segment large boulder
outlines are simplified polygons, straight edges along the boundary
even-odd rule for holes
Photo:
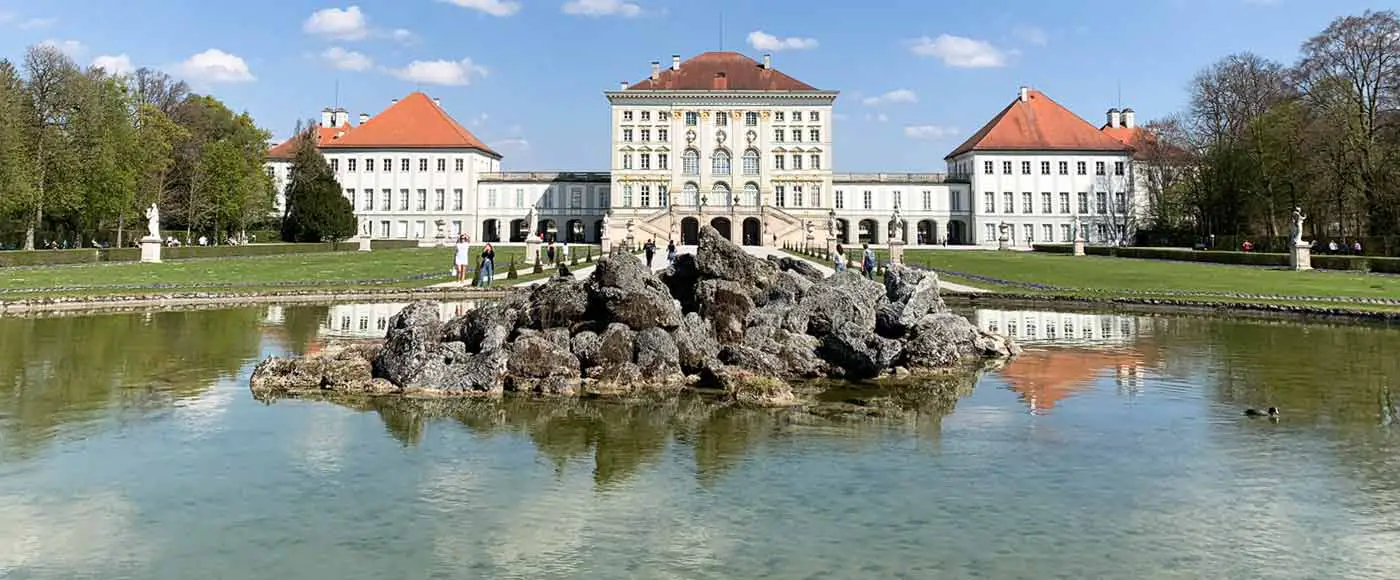
[[[568,327],[583,319],[588,310],[589,302],[588,293],[582,283],[572,278],[555,277],[546,282],[532,287],[529,298],[528,315],[529,328],[546,329],[560,327]]]
[[[679,303],[671,297],[669,289],[635,256],[622,252],[615,252],[598,262],[595,270],[585,286],[591,299],[594,313],[607,322],[622,323],[635,330],[640,330],[654,327],[673,328],[679,325],[682,313]]]
[[[911,328],[905,341],[900,364],[911,369],[931,369],[951,367],[969,360],[991,358],[1007,358],[1020,354],[1020,347],[1006,337],[981,330],[965,318],[951,313],[944,312],[927,316]]]
[[[827,375],[830,366],[817,354],[822,340],[799,332],[790,332],[781,328],[769,326],[751,326],[745,333],[744,344],[754,350],[771,354],[781,363],[781,367],[774,369],[773,373],[786,378],[819,378]]]
[[[761,290],[767,288],[776,276],[778,269],[773,263],[750,255],[739,246],[726,239],[712,227],[706,226],[700,231],[696,257],[696,266],[701,277],[732,281],[750,289]]]
[[[438,303],[429,301],[418,301],[407,306],[397,314],[390,318],[383,348],[374,363],[374,374],[404,389],[422,387],[433,378],[424,372],[433,362],[440,362],[444,355],[441,351],[442,325],[440,320]]]
[[[635,363],[645,378],[654,381],[678,380],[683,377],[678,346],[670,334],[659,328],[650,328],[637,333],[635,339]]]
[[[806,260],[789,256],[783,256],[778,259],[777,264],[780,271],[787,272],[792,272],[805,278],[811,281],[819,281],[827,277],[814,264]]]
[[[372,362],[378,355],[379,347],[371,345],[332,345],[315,355],[296,358],[270,357],[256,366],[250,380],[253,393],[258,396],[294,396],[327,393],[380,393],[397,391],[397,387],[386,381],[374,379]]]
[[[682,254],[677,256],[676,260],[659,274],[659,278],[667,287],[670,294],[676,299],[680,301],[683,311],[688,313],[697,311],[699,307],[696,297],[696,286],[700,279],[700,274],[694,254]]]
[[[846,323],[837,327],[823,337],[820,349],[823,359],[832,365],[843,370],[846,378],[860,379],[877,377],[892,367],[902,354],[903,344],[899,341],[879,336],[869,329],[853,323]]]
[[[799,303],[814,284],[812,280],[792,270],[788,270],[780,273],[774,280],[773,284],[767,288],[765,292],[758,294],[754,302],[762,307],[771,304],[784,304],[791,305]]]
[[[925,315],[947,311],[945,303],[939,294],[939,283],[937,274],[931,271],[920,270],[897,264],[890,264],[887,268],[885,279],[886,296],[892,307],[881,309],[879,325],[887,336],[901,337],[911,327],[918,323]]]
[[[885,291],[880,285],[851,271],[845,271],[834,275],[812,285],[797,307],[807,320],[806,333],[819,337],[829,334],[842,325],[853,324],[863,329],[874,331],[876,323],[876,313],[886,302]]]
[[[522,336],[510,344],[507,371],[512,388],[517,391],[567,395],[575,393],[581,374],[579,361],[568,348],[544,336]]]
[[[699,314],[712,322],[716,336],[721,343],[730,343],[742,340],[744,333],[744,328],[749,315],[755,306],[748,289],[736,282],[719,279],[707,279],[701,281],[696,287],[697,300],[699,305]]]
[[[441,342],[461,342],[465,344],[468,351],[473,353],[496,350],[502,347],[517,327],[528,323],[529,315],[529,296],[522,292],[516,292],[499,301],[485,303],[461,316],[455,318],[442,325]]]
[[[505,390],[509,355],[506,347],[474,354],[467,351],[463,343],[456,342],[439,345],[437,356],[425,364],[416,382],[404,390],[404,394],[436,397],[500,396]]]
[[[711,323],[697,313],[692,312],[685,315],[681,325],[671,332],[673,340],[677,347],[679,364],[684,372],[691,374],[699,374],[712,373],[721,366],[719,359],[720,345],[717,340]]]

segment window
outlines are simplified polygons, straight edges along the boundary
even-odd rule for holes
[[[779,170],[785,170],[785,156],[782,154],[775,154],[774,159],[774,169]]]
[[[996,213],[995,194],[992,192],[984,192],[984,213],[992,214]]]
[[[419,189],[416,191],[417,197],[417,203],[416,205],[417,211],[427,211],[427,189]]]
[[[758,151],[753,149],[747,149],[743,155],[742,160],[743,175],[758,175],[760,172],[760,157]]]
[[[728,119],[728,113],[721,111],[715,111],[715,120],[714,124],[718,127],[726,127]]]
[[[463,208],[464,200],[463,189],[458,188],[453,190],[453,211],[461,211]]]
[[[645,170],[651,170],[651,155],[648,153],[641,153],[640,156],[640,169]]]
[[[604,188],[600,188],[598,193],[599,203],[600,207],[611,207],[610,200],[610,190],[605,187]]]
[[[731,159],[730,154],[726,151],[721,149],[715,151],[712,155],[712,173],[718,175],[729,175],[731,172]]]
[[[758,114],[755,112],[745,112],[745,125],[750,127],[757,126],[758,122]]]
[[[1114,163],[1114,175],[1119,176],[1123,176],[1125,168],[1124,163],[1120,161]],[[353,164],[351,169],[353,170]]]
[[[683,193],[682,204],[688,207],[693,207],[698,205],[699,198],[698,191],[698,187],[694,182],[689,182],[683,185]]]
[[[779,185],[774,187],[775,199],[775,205],[779,207],[786,207],[786,191],[785,186]]]
[[[419,172],[425,172],[429,170],[429,161],[426,157],[419,160]]]
[[[515,197],[515,207],[523,208],[526,207],[525,200],[525,194],[523,189],[517,189]]]
[[[668,133],[669,135],[668,129],[662,128],[658,128],[658,140],[663,142],[669,140]]]
[[[357,171],[357,159],[353,158],[347,159],[347,171],[352,172]]]
[[[804,207],[804,194],[803,187],[799,185],[794,185],[792,188],[792,198],[794,207]]]
[[[446,172],[446,159],[442,158],[436,159],[436,167],[438,172]]]
[[[994,166],[992,161],[984,161],[984,174],[988,175],[992,175],[994,172]]]
[[[640,186],[640,207],[651,207],[651,185],[644,184]]]
[[[893,201],[893,208],[903,208],[902,197],[902,191],[893,191],[892,197]]]
[[[1106,174],[1105,162],[1099,161],[1095,163],[1095,175],[1102,176]]]
[[[651,113],[648,111],[642,111],[640,114],[640,121],[646,122],[651,120]]]
[[[1012,174],[1012,161],[1003,161],[1003,169],[1002,173],[1008,175]]]
[[[1023,224],[1023,232],[1024,238],[1026,242],[1034,242],[1034,226],[1031,224]]]
[[[546,188],[540,199],[540,207],[548,209],[554,207],[554,193],[552,188]]]
[[[631,122],[633,119],[633,111],[623,111],[623,122]]]
[[[819,154],[809,154],[809,169],[814,170],[820,170],[821,167],[820,156]]]
[[[1041,200],[1042,204],[1041,213],[1048,214],[1053,213],[1053,205],[1051,192],[1041,192]]]
[[[1069,175],[1068,166],[1068,161],[1059,161],[1058,164],[1058,171],[1059,175]]]
[[[381,221],[380,224],[381,238],[386,238],[390,237],[391,233],[391,223],[388,221]]]
[[[1004,213],[1012,214],[1015,213],[1014,206],[1014,194],[1011,192],[1004,192],[1003,197],[1003,201]]]
[[[758,205],[759,190],[757,184],[750,182],[744,185],[743,192],[743,200],[742,204],[747,206],[754,207]]]
[[[931,191],[927,190],[923,190],[921,195],[922,199],[922,208],[925,210],[932,210],[932,198]]]
[[[381,192],[381,211],[390,211],[392,208],[392,190],[388,189],[383,189]]]
[[[663,184],[657,186],[658,207],[669,207],[670,203],[668,186]]]
[[[634,191],[634,186],[629,184],[623,185],[622,207],[630,207],[632,206]]]
[[[1042,228],[1043,232],[1042,241],[1050,242],[1054,240],[1054,229],[1053,225],[1049,224],[1044,224]]]
[[[984,241],[993,241],[997,240],[997,224],[986,224],[984,230]]]
[[[863,193],[863,205],[864,209],[873,209],[873,193],[869,190],[865,190]]]
[[[1050,175],[1051,171],[1050,162],[1048,161],[1042,161],[1040,165],[1041,165],[1041,175]]]
[[[1116,192],[1114,195],[1114,202],[1115,212],[1119,215],[1126,215],[1127,211],[1127,207],[1126,194],[1123,192]]]
[[[1096,225],[1096,238],[1102,241],[1107,239],[1107,229],[1105,224],[1100,223]]]
[[[774,118],[776,122],[783,122],[786,120],[785,113],[781,111],[774,112]]]
[[[1026,214],[1030,214],[1034,213],[1033,200],[1032,192],[1023,192],[1022,197],[1022,213]]]
[[[801,111],[791,111],[791,121],[795,123],[800,122],[802,118]]]
[[[349,202],[352,208],[355,207],[355,189],[347,189],[344,191],[344,195]]]
[[[1021,173],[1024,175],[1031,175],[1031,162],[1027,161],[1023,161],[1021,164]]]
[[[698,126],[698,113],[693,111],[689,111],[684,113],[685,123],[688,126]]]
[[[821,205],[820,186],[814,185],[810,193],[810,202],[812,207],[820,207]]]
[[[699,160],[699,155],[697,150],[689,149],[683,153],[683,174],[690,175],[699,175],[699,170],[698,166]]]
[[[487,208],[495,208],[497,199],[497,190],[494,188],[489,188],[487,191]]]
[[[337,172],[339,169],[339,159],[330,159],[330,166],[333,172]]]
[[[1071,241],[1072,231],[1071,225],[1067,224],[1061,224],[1060,230],[1061,230],[1061,242],[1067,242]]]
[[[373,158],[365,159],[365,168],[364,168],[366,172],[374,172],[375,162]]]
[[[624,153],[622,156],[622,167],[624,170],[628,170],[632,169],[633,162],[633,158],[631,153]]]
[[[800,128],[795,128],[791,130],[791,140],[794,142],[802,142],[802,132]]]
[[[820,129],[809,129],[809,141],[814,142],[820,142]]]
[[[962,198],[959,191],[954,190],[949,192],[949,201],[950,211],[962,211],[961,202]]]
[[[791,170],[802,170],[802,155],[798,154],[793,154],[792,157]]]
[[[633,130],[629,128],[623,130],[623,142],[633,142]]]
[[[809,111],[809,122],[819,122],[820,118],[819,112],[815,111]]]
[[[1068,192],[1060,192],[1059,197],[1060,213],[1065,214],[1070,214],[1070,196]]]
[[[393,168],[392,159],[390,158],[383,158],[381,167],[384,172],[393,172],[392,166]]]
[[[669,165],[668,161],[670,156],[666,153],[658,153],[656,157],[657,157],[657,169],[662,170],[667,170]]]
[[[785,132],[783,129],[779,128],[774,130],[774,142],[784,142]]]
[[[1077,197],[1078,214],[1088,214],[1089,212],[1088,192],[1078,192]]]
[[[411,160],[407,158],[402,159],[400,164],[402,172],[406,172],[410,171]]]
[[[446,191],[443,189],[435,189],[435,202],[434,206],[436,211],[443,211],[446,207]]]
[[[1102,215],[1107,214],[1108,209],[1107,206],[1107,194],[1104,192],[1097,192],[1095,199],[1095,209],[1096,213]]]
[[[712,193],[710,197],[710,203],[721,205],[725,207],[729,207],[733,205],[735,200],[731,194],[731,190],[727,184],[723,182],[716,182],[712,187]]]
[[[835,209],[844,209],[844,191],[838,189],[835,193]]]
[[[1087,175],[1087,165],[1085,161],[1076,162],[1076,175]]]
[[[649,142],[651,139],[651,130],[643,128],[640,132],[641,141],[645,142]]]
[[[374,206],[374,194],[373,190],[366,190],[364,198],[363,209],[367,211],[373,210]]]
[[[409,189],[401,189],[399,193],[399,200],[400,198],[399,207],[399,211],[405,211],[409,210]]]

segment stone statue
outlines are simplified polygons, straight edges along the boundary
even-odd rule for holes
[[[805,229],[807,234],[812,234],[814,227],[812,220],[805,220]]]
[[[1000,234],[999,239],[1001,241],[1010,241],[1010,224],[1003,221],[998,226]]]
[[[1302,213],[1301,208],[1295,207],[1292,211],[1292,241],[1293,245],[1301,245],[1304,243],[1302,238],[1303,234],[1303,225],[1308,216]]]
[[[896,207],[893,213],[891,223],[891,227],[889,231],[889,235],[890,239],[904,239],[904,229],[905,223],[901,215],[900,209]]]
[[[608,211],[603,214],[602,221],[602,234],[605,238],[609,236],[610,226],[610,221],[611,211]]]
[[[1080,240],[1084,240],[1083,224],[1081,218],[1076,215],[1073,221],[1074,235],[1073,239],[1077,241]]]
[[[829,214],[827,222],[827,229],[828,233],[833,235],[836,230],[836,224],[834,214]]]
[[[160,240],[159,225],[159,212],[158,205],[153,203],[146,210],[145,215],[148,220],[148,238]]]

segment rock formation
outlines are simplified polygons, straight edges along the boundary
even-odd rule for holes
[[[434,302],[412,303],[391,319],[383,344],[331,349],[311,358],[266,360],[253,372],[252,390],[265,395],[340,392],[450,397],[496,395],[507,391],[561,396],[624,394],[700,389],[716,389],[724,399],[750,405],[793,404],[791,381],[823,378],[868,379],[946,369],[980,361],[1014,356],[1019,350],[1009,339],[982,331],[961,316],[948,312],[939,294],[937,275],[892,264],[882,286],[850,271],[824,278],[810,263],[795,258],[756,259],[708,227],[701,232],[697,254],[681,256],[658,277],[632,254],[617,252],[602,259],[586,282],[560,276],[483,306],[453,320],[441,321]]]

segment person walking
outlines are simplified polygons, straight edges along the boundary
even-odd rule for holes
[[[480,287],[489,287],[493,281],[494,273],[494,263],[495,253],[491,243],[486,243],[480,256],[480,274],[478,279]]]
[[[668,240],[667,255],[668,263],[673,265],[677,258],[677,250],[673,240]]]
[[[863,255],[862,264],[865,276],[869,279],[873,280],[874,276],[874,271],[877,264],[874,250],[870,248],[868,243],[863,244]]]
[[[652,268],[652,264],[656,248],[655,244],[653,239],[648,239],[644,246],[644,252],[648,269]]]
[[[847,260],[844,248],[841,244],[837,244],[835,248],[835,254],[833,259],[836,271],[839,273],[847,270]]]
[[[459,284],[465,284],[467,280],[467,276],[470,266],[470,245],[465,235],[459,235],[455,248],[455,253],[454,264],[457,276],[457,280]]]
[[[562,257],[562,261],[567,264],[569,262],[570,254],[569,244],[567,240],[562,242],[561,251]]]
[[[554,243],[550,242],[548,246],[546,251],[547,261],[551,264],[556,264],[556,249]]]

